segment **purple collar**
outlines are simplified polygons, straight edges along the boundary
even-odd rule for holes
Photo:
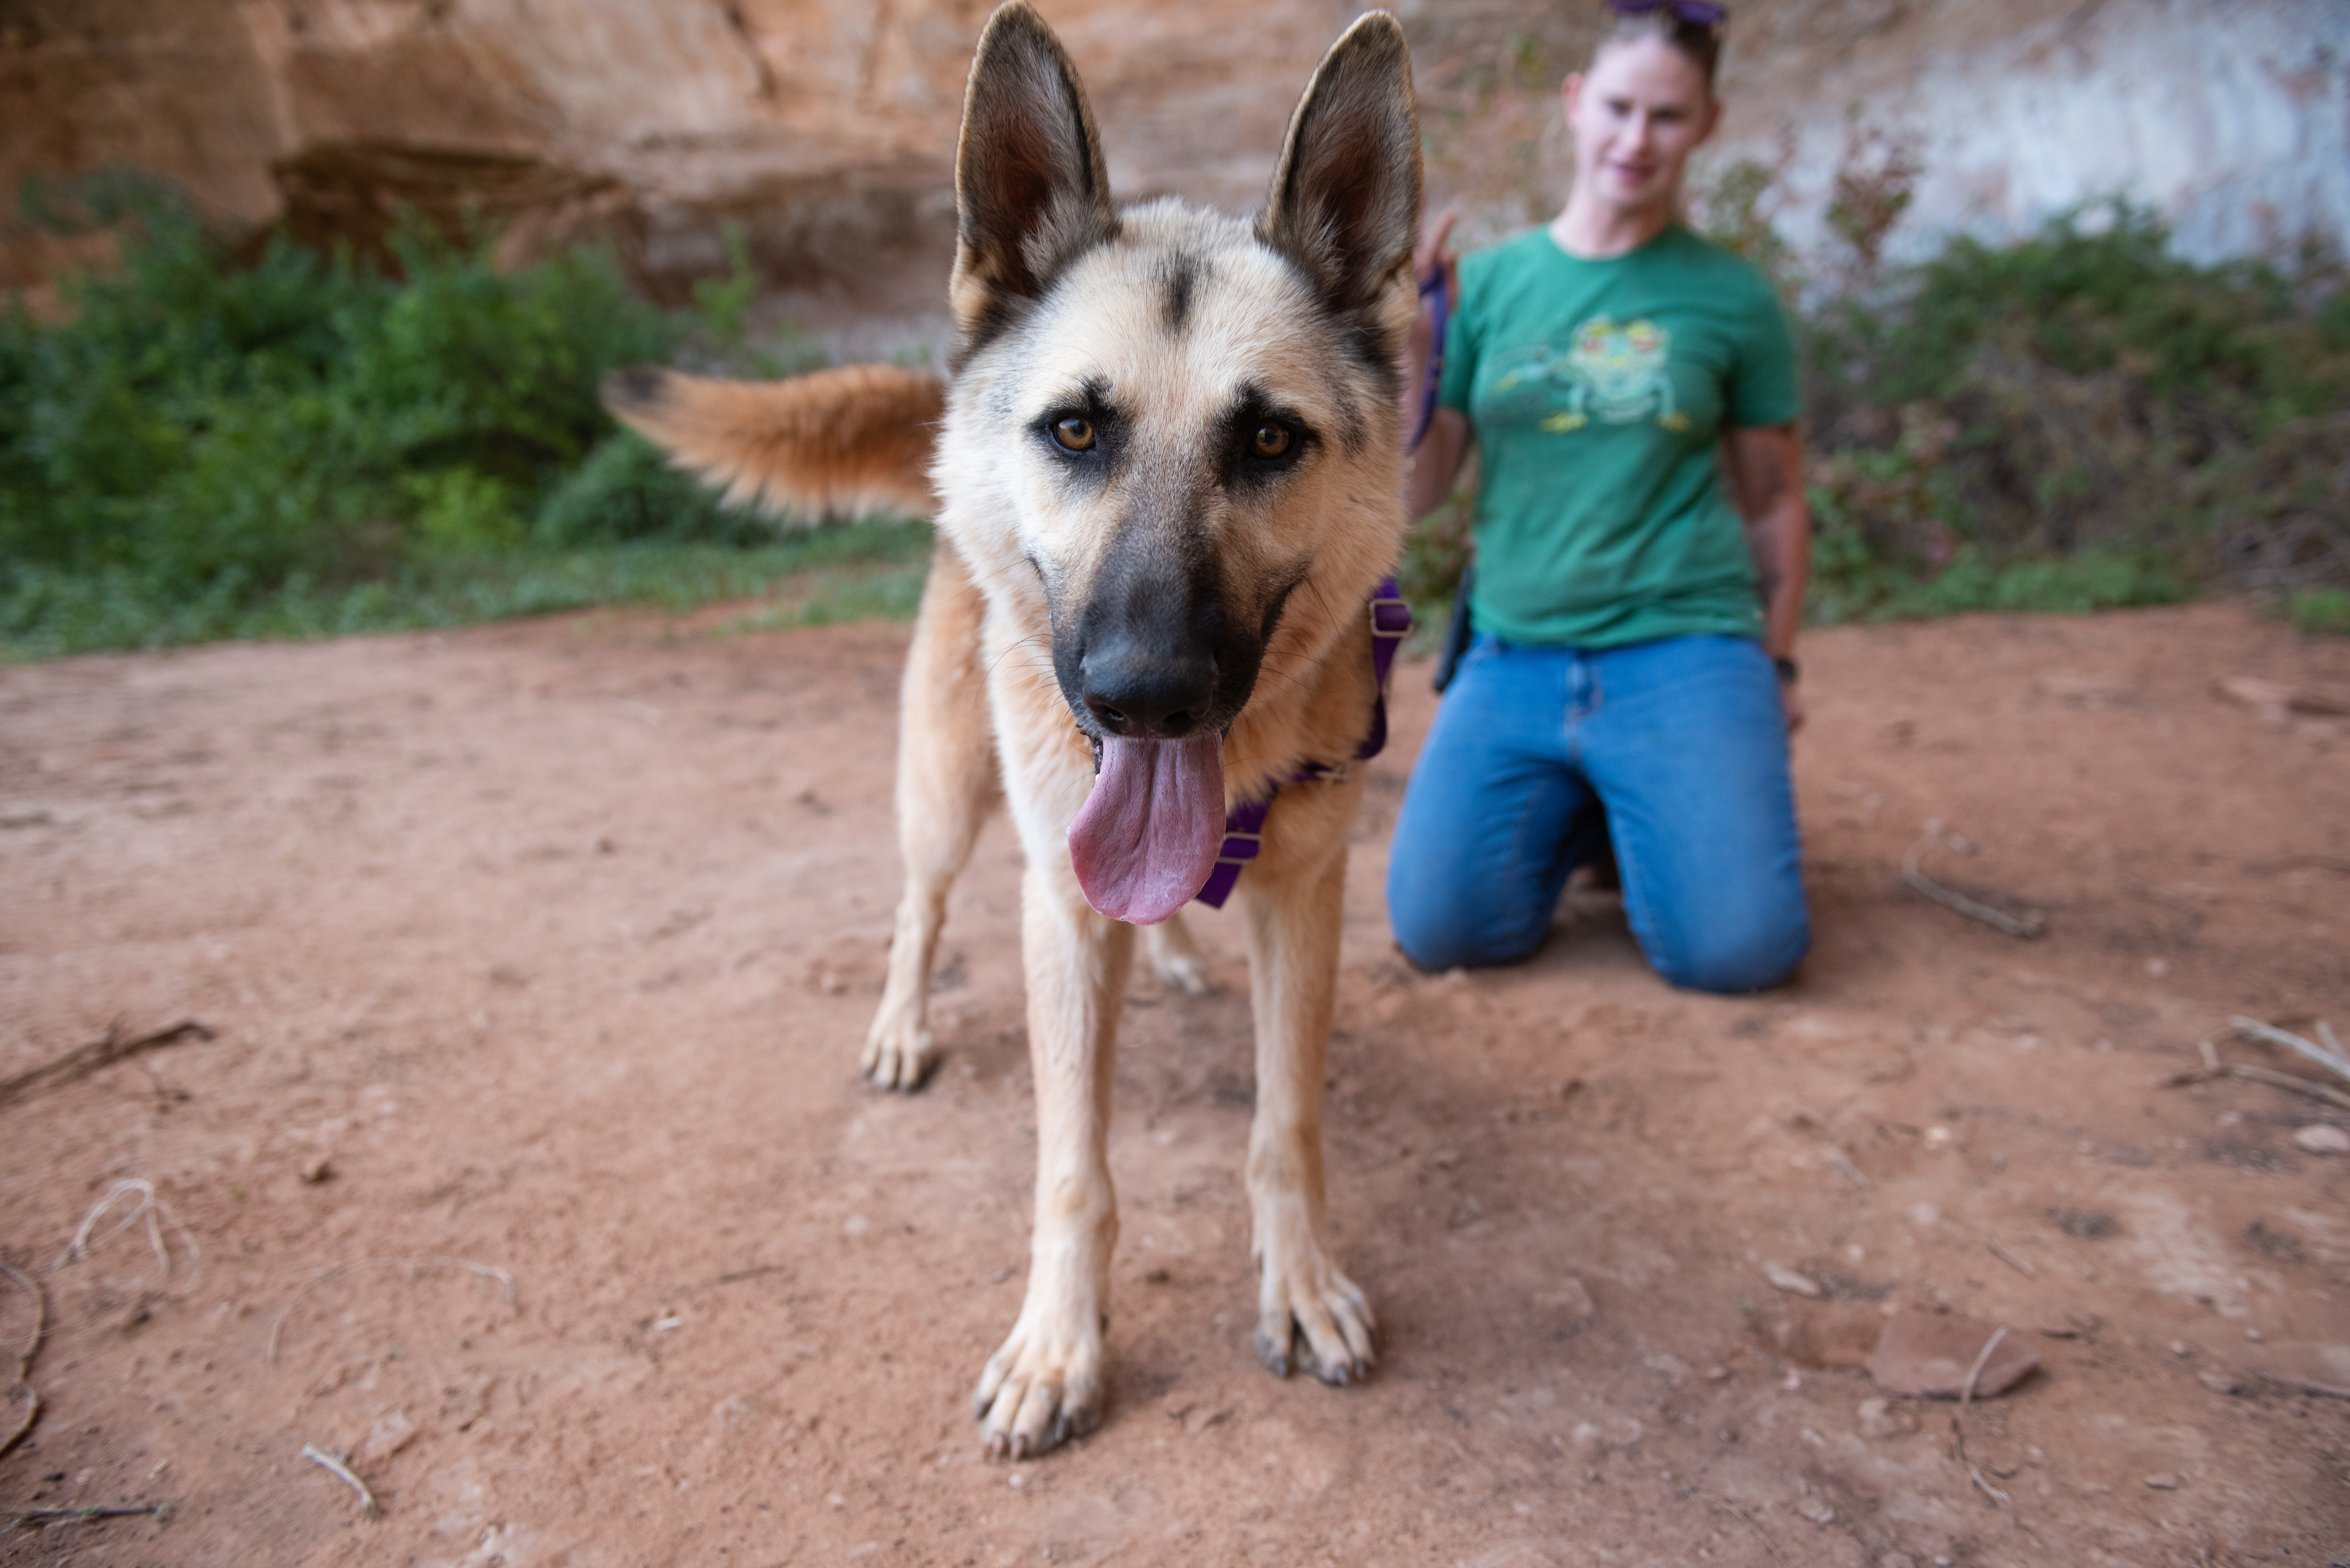
[[[1348,762],[1337,764],[1308,763],[1296,770],[1284,783],[1338,782],[1348,776],[1351,762],[1367,760],[1382,751],[1388,732],[1384,696],[1397,649],[1413,625],[1410,608],[1399,595],[1394,576],[1384,577],[1367,606],[1371,623],[1376,694],[1370,731]],[[1257,857],[1272,797],[1241,803],[1228,813],[1225,836],[1216,864],[1195,899],[1221,909],[1232,889],[1244,865]]]

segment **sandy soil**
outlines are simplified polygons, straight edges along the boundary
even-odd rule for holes
[[[2350,653],[2215,606],[2086,619],[1990,618],[1816,634],[1805,646],[1813,722],[1797,755],[1820,940],[1798,984],[1742,1001],[1676,994],[1649,975],[1605,899],[1579,896],[1537,961],[1506,973],[1419,977],[1392,954],[1378,898],[1387,826],[1433,703],[1421,666],[1399,672],[1399,742],[1378,765],[1351,884],[1327,1137],[1342,1256],[1382,1314],[1385,1364],[1360,1389],[1274,1380],[1254,1363],[1242,1155],[1251,1093],[1243,964],[1231,917],[1197,916],[1224,990],[1195,1001],[1139,981],[1128,1013],[1113,1155],[1122,1199],[1107,1424],[1071,1449],[1017,1469],[982,1459],[964,1401],[1021,1293],[1033,1136],[1015,945],[1016,850],[999,822],[953,902],[940,1005],[945,1065],[924,1095],[885,1097],[854,1076],[897,887],[889,801],[899,628],[725,637],[626,614],[429,636],[87,659],[0,672],[0,1079],[99,1036],[196,1016],[218,1032],[0,1106],[0,1253],[37,1269],[119,1181],[147,1180],[186,1230],[97,1227],[88,1257],[44,1274],[56,1323],[34,1374],[48,1411],[0,1472],[6,1507],[169,1502],[172,1514],[0,1532],[0,1562],[139,1564],[1055,1563],[1966,1564],[2328,1563],[2350,1548],[2350,1405],[2250,1376],[2307,1342],[2350,1342],[2350,1159],[2303,1151],[2295,1129],[2350,1117],[2256,1084],[2158,1088],[2230,1013],[2350,1020],[2350,721],[2271,725],[2211,694],[2215,675],[2350,680]],[[2011,1506],[1976,1491],[1952,1452],[1948,1402],[1873,1404],[1866,1352],[1896,1306],[2006,1323],[2043,1369],[1967,1417],[1967,1448]],[[1897,867],[1929,818],[1981,846],[1927,869],[2048,911],[2045,940],[2011,940],[1905,892]],[[306,1442],[351,1452],[384,1517],[300,1455]],[[26,1300],[0,1287],[0,1333],[29,1329]],[[1766,1263],[1808,1274],[1819,1300],[1773,1288]]]

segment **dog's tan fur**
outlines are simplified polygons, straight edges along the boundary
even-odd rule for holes
[[[1302,763],[1344,761],[1366,734],[1376,693],[1365,601],[1401,539],[1394,361],[1415,307],[1409,262],[1419,198],[1418,134],[1400,29],[1380,13],[1363,18],[1331,50],[1298,107],[1265,211],[1253,227],[1170,202],[1112,211],[1091,116],[1065,52],[1032,10],[1015,2],[995,14],[974,62],[958,164],[962,236],[951,296],[964,338],[933,462],[941,540],[912,639],[901,719],[898,811],[907,876],[884,996],[864,1051],[864,1071],[881,1087],[915,1088],[932,1062],[926,995],[945,898],[988,809],[1006,800],[1025,849],[1022,932],[1039,1145],[1032,1269],[1020,1317],[982,1376],[977,1403],[991,1449],[1035,1453],[1097,1420],[1116,1209],[1107,1157],[1111,1068],[1134,928],[1094,912],[1073,869],[1068,834],[1096,780],[1096,728],[1071,687],[1075,643],[1123,572],[1177,594],[1182,571],[1210,581],[1219,626],[1272,628],[1222,733],[1227,805],[1278,792],[1238,894],[1251,955],[1258,1091],[1246,1172],[1261,1276],[1257,1348],[1278,1373],[1296,1357],[1333,1383],[1365,1376],[1373,1361],[1373,1314],[1328,1251],[1319,1119],[1356,780],[1280,786]],[[860,455],[889,444],[859,434],[775,441],[769,402],[806,410],[830,394],[815,377],[762,389],[652,375],[611,389],[617,411],[731,492],[795,501],[877,482]],[[1116,400],[1127,436],[1117,463],[1078,472],[1043,445],[1055,409],[1083,387]],[[1222,434],[1251,397],[1315,438],[1290,467],[1241,475]],[[1178,920],[1152,929],[1160,972],[1191,989],[1205,972]],[[926,393],[902,373],[888,388],[894,418],[919,420]],[[850,421],[872,433],[879,392]]]
[[[618,416],[670,452],[679,464],[723,487],[726,504],[795,512],[816,517],[889,508],[925,516],[934,510],[928,472],[933,450],[932,431],[943,410],[944,383],[933,373],[885,365],[862,365],[818,371],[785,381],[750,383],[662,371],[631,371],[615,377],[606,387],[607,402]]]

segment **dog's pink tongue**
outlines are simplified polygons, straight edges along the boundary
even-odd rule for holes
[[[1209,731],[1180,741],[1142,741],[1114,736],[1104,739],[1101,767],[1089,796],[1068,831],[1073,867],[1091,906],[1105,917],[1137,924],[1155,924],[1173,915],[1198,893],[1214,867],[1225,831],[1221,735]]]

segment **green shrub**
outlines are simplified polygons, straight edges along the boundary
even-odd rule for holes
[[[2288,596],[2284,607],[2287,617],[2302,630],[2308,633],[2350,636],[2350,589],[2328,588],[2301,591]]]
[[[1809,320],[1813,440],[1829,453],[1898,451],[1903,420],[1948,420],[1952,438],[1929,463],[1938,521],[1994,559],[2062,558],[2080,550],[2163,556],[2180,575],[2273,591],[2350,573],[2350,338],[2333,325],[2345,312],[2342,267],[2314,256],[2292,275],[2262,261],[2200,266],[2170,254],[2165,227],[2148,212],[2116,202],[2056,219],[2033,239],[2002,248],[1957,238],[1929,261],[1869,292],[1825,301]]]
[[[605,439],[578,469],[564,477],[540,506],[530,527],[531,541],[543,547],[561,549],[600,544],[653,541],[752,545],[775,539],[775,524],[742,509],[721,506],[714,490],[670,464],[658,447],[624,429]]]
[[[120,568],[66,572],[36,566],[10,573],[0,589],[0,659],[37,659],[109,649],[163,647],[234,638],[306,638],[438,628],[608,605],[644,605],[676,612],[716,601],[775,596],[784,603],[777,624],[807,625],[873,616],[910,618],[932,540],[927,523],[885,520],[849,524],[751,545],[656,541],[415,560],[375,578],[334,586],[300,574],[263,585],[232,573],[192,593]]]
[[[747,332],[754,282],[740,234],[728,234],[731,275],[696,289],[697,311],[666,314],[631,294],[609,253],[589,247],[502,274],[484,238],[459,244],[410,222],[393,236],[398,275],[321,257],[276,237],[240,265],[168,186],[115,172],[26,192],[25,220],[58,228],[116,225],[120,265],[68,282],[63,324],[36,323],[16,300],[0,316],[0,643],[17,655],[252,635],[310,635],[566,607],[607,597],[660,602],[757,589],[803,561],[901,557],[906,532],[844,530],[821,549],[778,544],[774,524],[729,510],[603,413],[596,391],[605,373],[625,364],[684,358],[700,367],[779,375],[822,360],[792,331],[755,345]],[[723,571],[716,550],[742,556]]]

